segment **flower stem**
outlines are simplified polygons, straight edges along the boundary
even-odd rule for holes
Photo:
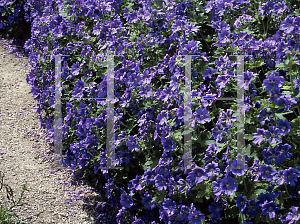
[[[287,188],[287,185],[285,184],[286,193],[287,193],[290,198],[290,195]]]
[[[247,189],[245,181],[245,179],[243,179],[244,184],[246,191],[247,192],[248,192]]]
[[[199,32],[202,37],[202,38],[206,44],[208,48],[209,50],[210,48],[210,47],[204,38],[204,37],[201,32]]]

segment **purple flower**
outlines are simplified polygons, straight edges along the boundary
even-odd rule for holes
[[[226,122],[226,126],[230,126],[231,124],[231,122],[235,122],[237,117],[235,116],[231,117],[231,116],[233,112],[233,110],[227,109],[227,110],[226,114],[224,111],[221,112],[220,117],[221,119],[219,120],[223,123],[224,122]]]
[[[212,186],[214,194],[217,196],[220,196],[223,192],[223,190],[221,188],[221,183],[222,179],[218,177],[217,177],[216,181],[213,182],[213,186]]]
[[[283,173],[285,171],[281,170],[275,175],[274,179],[276,180],[276,184],[279,185],[283,185],[284,181],[285,181],[285,177]]]
[[[128,188],[130,191],[130,193],[132,193],[143,190],[145,187],[143,176],[139,175],[137,175],[135,179],[130,180],[128,184]]]
[[[280,131],[279,128],[276,127],[272,125],[273,126],[269,126],[269,132],[267,129],[265,132],[265,136],[268,137],[269,137],[268,142],[274,144],[275,144],[275,138],[278,142],[282,143],[282,141],[280,137],[277,136],[280,135]]]
[[[210,179],[215,175],[218,175],[220,170],[220,169],[216,167],[218,167],[218,163],[217,163],[213,161],[210,163],[206,164],[205,169],[206,167],[206,172],[208,176],[209,180]]]
[[[181,178],[177,181],[178,187],[178,191],[181,193],[183,193],[185,190],[187,194],[190,194],[192,190],[191,189],[193,185],[194,184],[191,184],[185,180]]]
[[[192,40],[193,41],[188,41],[188,44],[183,45],[184,47],[184,49],[182,51],[183,55],[195,54],[199,53],[197,49],[198,48],[198,44],[197,42]]]
[[[255,133],[253,134],[253,138],[256,139],[252,142],[255,144],[259,143],[257,144],[260,145],[263,140],[264,142],[264,136],[265,130],[263,129],[257,128],[257,133]]]
[[[264,216],[268,214],[269,214],[269,218],[271,219],[275,218],[275,214],[280,210],[278,207],[274,207],[276,206],[276,202],[272,201],[271,202],[265,201],[263,205],[262,203],[261,209],[262,211],[261,215]]]
[[[246,210],[246,205],[247,205],[245,201],[244,196],[240,195],[238,195],[237,198],[236,203],[236,207],[240,207],[242,213],[243,211],[244,213],[245,208]]]
[[[193,171],[189,173],[187,177],[187,180],[191,183],[195,180],[196,180],[195,182],[196,184],[200,183],[205,180],[207,179],[207,173],[206,173],[204,168],[200,167],[201,168],[196,168],[192,170]]]
[[[260,176],[262,179],[266,179],[267,181],[271,181],[273,180],[273,176],[278,172],[274,169],[273,168],[273,167],[269,165],[265,166],[266,165],[262,165],[259,169],[260,172],[261,170]]]
[[[165,198],[162,203],[162,206],[165,211],[167,211],[168,215],[170,216],[174,214],[176,207],[176,202],[173,201],[169,198],[165,199],[167,198]]]
[[[221,206],[220,204],[216,204],[215,202],[212,202],[212,204],[208,206],[208,211],[211,212],[211,218],[212,220],[216,220],[221,218],[222,211]]]
[[[286,18],[282,21],[280,26],[279,29],[284,31],[286,34],[290,34],[294,29],[294,24],[293,26],[294,20],[294,18],[290,17],[288,17]]]
[[[83,56],[88,57],[89,57],[90,53],[89,53],[91,49],[91,45],[87,45],[85,46],[84,47],[84,48],[81,52],[81,57],[85,57]]]
[[[176,20],[174,24],[173,24],[171,28],[173,33],[175,33],[181,30],[181,26],[184,25],[183,20]]]
[[[129,207],[133,206],[133,200],[131,196],[126,194],[125,191],[121,196],[120,204],[126,208],[131,208]]]
[[[298,221],[300,217],[300,214],[297,214],[298,208],[299,207],[291,206],[291,209],[293,213],[289,212],[286,217],[286,221],[292,220],[287,224],[291,224],[295,222],[293,221]]]
[[[285,182],[286,182],[286,185],[290,184],[291,187],[296,186],[295,182],[297,182],[297,178],[298,176],[295,172],[295,168],[290,167],[289,169],[285,169],[283,173]]]
[[[231,167],[235,167],[237,168],[232,168],[230,169],[232,173],[233,174],[239,176],[240,176],[244,175],[247,170],[248,165],[246,165],[248,164],[243,161],[245,160],[242,160],[242,164],[238,164],[237,161],[238,160],[235,160],[231,163]],[[245,167],[240,167],[240,165],[244,166]]]
[[[254,224],[250,221],[244,221],[243,224]]]
[[[300,81],[300,79],[298,78],[294,80],[295,85],[293,89],[294,89],[295,92],[299,93]]]
[[[155,182],[155,171],[150,170],[146,170],[145,173],[145,179],[147,183],[148,181],[150,185],[153,185]]]
[[[285,106],[285,110],[288,111],[291,107],[291,105],[296,104],[298,100],[298,98],[296,97],[291,98],[291,95],[287,95],[286,97],[285,95],[285,103],[284,101]]]
[[[152,199],[152,195],[148,194],[148,192],[145,192],[144,195],[146,197],[142,197],[142,202],[147,210],[151,210],[149,209],[153,210],[156,206],[155,203],[156,205],[156,201],[153,201],[151,204]]]
[[[286,143],[286,144],[283,145],[279,144],[278,146],[282,152],[283,151],[285,153],[285,157],[290,159],[292,156],[292,154],[287,151],[291,148],[291,145],[290,145]]]
[[[134,215],[134,219],[132,223],[133,224],[145,224],[145,222],[141,219],[140,219],[135,216]]]
[[[263,84],[265,86],[265,90],[267,91],[271,91],[269,90],[273,89],[275,93],[279,93],[280,92],[280,88],[284,82],[284,77],[279,76],[279,72],[274,72],[274,70],[271,74],[270,71],[267,76],[267,79],[264,79]]]
[[[249,84],[251,83],[252,77],[255,77],[259,75],[256,73],[251,72],[247,71],[244,73],[244,83],[245,81],[244,88],[245,90],[249,88]]]
[[[204,71],[204,75],[202,75],[202,76],[204,80],[207,79],[211,79],[212,76],[214,71],[209,67]]]
[[[209,111],[205,108],[201,109],[203,108],[198,108],[193,115],[194,115],[195,119],[195,121],[197,121],[201,124],[205,124],[205,123],[210,121],[211,116],[209,115]]]
[[[283,121],[281,118],[278,122],[277,120],[277,123],[279,127],[278,127],[280,130],[280,135],[284,136],[285,134],[290,132],[291,128],[290,124],[292,123],[287,120]]]
[[[222,129],[221,125],[222,125],[219,121],[216,123],[217,127],[214,127],[212,130],[212,135],[217,142],[224,142],[224,140],[222,140],[222,135],[224,136],[228,130],[228,128],[224,127]]]
[[[128,152],[119,151],[118,154],[120,154],[121,162],[122,163],[126,162],[126,164],[129,164],[131,159],[132,159],[132,155]]]
[[[284,99],[285,94],[283,93],[275,93],[272,89],[271,92],[270,96],[272,96],[269,99],[271,104],[272,102],[273,104],[274,100],[276,105],[280,105],[284,104],[285,100],[284,101],[285,97]]]
[[[162,177],[169,178],[171,173],[171,172],[169,168],[169,165],[165,164],[164,165],[162,164],[156,168],[156,172],[162,175],[164,176]]]
[[[226,85],[229,81],[229,76],[227,75],[218,75],[217,79],[216,80],[216,84],[217,88],[221,89],[225,88]]]
[[[266,107],[264,107],[264,108],[260,110],[259,114],[256,119],[258,120],[261,119],[260,122],[263,126],[265,123],[265,121],[269,122],[269,123],[274,121],[271,117],[272,114],[273,116],[273,113],[271,109],[268,113],[266,110]]]
[[[140,74],[132,73],[129,78],[129,80],[133,85],[135,89],[138,85],[139,87],[142,82],[143,76]]]
[[[142,8],[138,11],[139,13],[138,14],[140,19],[143,20],[147,21],[151,18],[151,14],[146,8]]]
[[[235,179],[231,177],[226,178],[226,177],[221,180],[221,185],[220,183],[221,189],[225,192],[226,196],[227,194],[228,196],[233,194],[233,191],[236,191],[238,186],[237,184],[233,184],[235,183]]]
[[[133,12],[129,14],[129,18],[130,18],[129,22],[132,23],[137,23],[139,20],[138,16],[138,12],[137,11],[133,11]]]
[[[177,146],[176,147],[176,142],[174,142],[170,139],[168,139],[162,138],[162,144],[165,151],[168,152],[175,150]]]
[[[189,209],[188,207],[184,205],[180,205],[180,214],[178,216],[182,222],[187,222],[188,220],[189,213]]]
[[[219,46],[226,46],[226,43],[230,41],[230,34],[231,34],[230,30],[224,29],[218,34],[219,41],[217,42],[221,45]]]
[[[131,151],[137,151],[139,149],[139,145],[137,143],[137,139],[133,136],[129,136],[129,140],[126,140],[126,146],[128,146],[128,149]]]
[[[74,91],[72,93],[72,97],[81,97],[79,98],[83,97],[83,90],[87,89],[85,87],[85,82],[81,80],[78,80],[75,85],[74,87]]]
[[[158,174],[157,174],[155,178],[155,185],[159,191],[160,191],[164,190],[162,189],[167,190],[168,185],[166,180],[162,175]]]
[[[179,108],[176,108],[172,109],[176,112],[176,116],[177,116],[179,120],[183,120],[184,118],[184,103],[183,103],[179,105]]]
[[[168,119],[168,113],[167,113],[163,111],[161,111],[161,113],[157,115],[157,121],[159,121],[159,124],[162,125],[167,124],[168,120],[167,117]]]
[[[189,213],[188,219],[191,224],[202,224],[202,221],[200,221],[205,219],[205,215],[202,213],[201,212],[201,211],[196,210],[196,209],[193,204],[192,202],[191,207],[191,209]]]
[[[140,88],[140,90],[138,94],[139,96],[143,97],[147,98],[146,99],[150,97],[152,93],[152,88],[151,90],[150,85],[146,85],[145,87],[143,84]]]
[[[200,224],[203,222],[201,221],[205,219],[205,216],[202,212],[201,214],[201,211],[195,211],[194,213],[190,213],[188,217],[188,221],[189,219],[190,223],[195,224]]]
[[[259,206],[257,205],[255,205],[255,199],[252,199],[248,201],[247,204],[245,212],[246,210],[248,211],[249,209],[249,216],[250,218],[256,216],[257,212],[258,214]]]
[[[261,105],[259,102],[255,102],[253,105],[254,108],[259,109],[260,109]]]
[[[72,68],[71,73],[75,75],[76,76],[80,75],[79,74],[79,72],[81,68],[81,66],[78,61],[76,63],[72,65]]]
[[[284,153],[278,150],[278,145],[274,147],[276,148],[271,148],[269,147],[265,148],[262,152],[263,156],[263,160],[264,160],[266,164],[270,164],[274,161],[277,166],[280,163],[285,161],[285,157]]]

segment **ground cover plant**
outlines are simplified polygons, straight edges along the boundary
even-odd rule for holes
[[[53,138],[55,70],[53,54],[69,54],[62,59],[63,98],[82,97],[106,97],[107,73],[106,52],[115,55],[115,81],[116,151],[116,166],[123,166],[123,170],[106,170],[100,168],[106,166],[106,102],[93,100],[70,100],[62,103],[64,121],[62,127],[64,164],[75,170],[97,188],[100,194],[105,194],[111,207],[115,209],[117,223],[221,223],[231,221],[237,223],[295,223],[299,218],[298,209],[300,188],[298,180],[300,174],[299,155],[300,140],[299,85],[299,34],[300,26],[299,1],[152,1],[74,1],[61,2],[43,1],[43,12],[33,19],[31,28],[32,35],[25,45],[33,68],[26,81],[32,85],[32,92],[39,105],[38,112],[45,111],[47,116],[40,119],[42,126],[49,130],[49,138]],[[246,54],[251,56],[245,58],[245,108],[246,155],[247,170],[230,169],[236,159],[236,102],[218,101],[211,97],[234,97],[237,89],[236,54]],[[199,55],[192,58],[193,135],[192,166],[185,170],[179,170],[177,166],[183,166],[184,78],[185,74],[184,55]]]

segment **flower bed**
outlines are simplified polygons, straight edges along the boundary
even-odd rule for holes
[[[63,98],[103,98],[107,97],[108,73],[107,54],[114,55],[115,110],[116,124],[116,165],[125,168],[121,170],[100,169],[107,165],[106,148],[107,125],[106,101],[77,99],[62,102],[62,112],[64,119],[62,127],[64,165],[78,171],[104,194],[117,213],[116,218],[117,223],[221,223],[225,222],[252,223],[289,222],[297,212],[300,189],[298,182],[300,176],[299,157],[300,136],[299,91],[299,41],[300,19],[297,1],[264,1],[260,4],[255,1],[137,1],[77,1],[60,2],[44,1],[43,11],[35,14],[31,27],[32,37],[24,44],[33,68],[27,78],[27,82],[32,85],[32,92],[39,105],[38,112],[46,111],[47,116],[40,119],[42,126],[49,130],[49,139],[54,137],[53,127],[55,100],[55,67],[54,54],[69,54],[61,62]],[[222,97],[235,97],[237,90],[237,55],[246,55],[244,66],[245,144],[245,169],[229,169],[236,164],[236,132],[237,102],[216,100]],[[192,74],[191,95],[193,99],[192,110],[192,124],[193,128],[191,166],[183,171],[177,168],[184,165],[184,131],[185,55],[192,55]]]

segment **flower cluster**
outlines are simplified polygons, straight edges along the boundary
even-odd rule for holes
[[[38,102],[37,112],[47,111],[46,116],[40,116],[41,126],[49,131],[49,139],[54,137],[53,121],[55,96],[55,55],[64,53],[61,64],[62,96],[78,99],[63,103],[63,116],[64,164],[74,171],[79,168],[89,177],[96,175],[105,177],[106,183],[97,183],[117,212],[116,218],[118,223],[201,223],[208,220],[213,224],[225,219],[232,205],[238,207],[235,223],[272,222],[277,218],[283,221],[292,222],[298,218],[296,207],[281,209],[281,204],[293,204],[292,192],[296,192],[300,168],[292,167],[298,165],[299,132],[292,130],[299,124],[297,106],[300,81],[292,75],[300,69],[297,63],[299,48],[299,16],[294,16],[287,2],[267,1],[260,6],[245,0],[204,1],[204,5],[195,1],[154,1],[146,0],[134,2],[126,1],[71,0],[63,3],[50,0],[38,1],[44,6],[39,9],[33,1],[27,1],[23,7],[31,9],[32,35],[25,45],[33,69],[27,76],[27,82],[32,85],[32,93]],[[247,154],[242,160],[243,164],[239,164],[234,151],[237,145],[235,122],[240,121],[241,113],[236,114],[237,105],[216,102],[218,98],[233,96],[239,87],[236,82],[237,62],[232,52],[249,55],[245,58],[244,87],[244,124],[247,140],[245,147]],[[106,108],[108,88],[107,56],[104,52],[114,55],[114,98],[112,102],[116,104],[114,128],[115,132],[115,167],[122,166],[123,170],[104,169],[108,162],[106,145],[107,125],[110,121]],[[191,83],[191,98],[198,97],[192,101],[190,118],[192,130],[192,155],[187,153],[182,143],[187,117],[184,85],[189,81],[185,76],[184,55],[198,55],[199,59],[193,58],[193,79]],[[83,98],[98,98],[89,101]],[[259,220],[254,218],[259,213]]]

